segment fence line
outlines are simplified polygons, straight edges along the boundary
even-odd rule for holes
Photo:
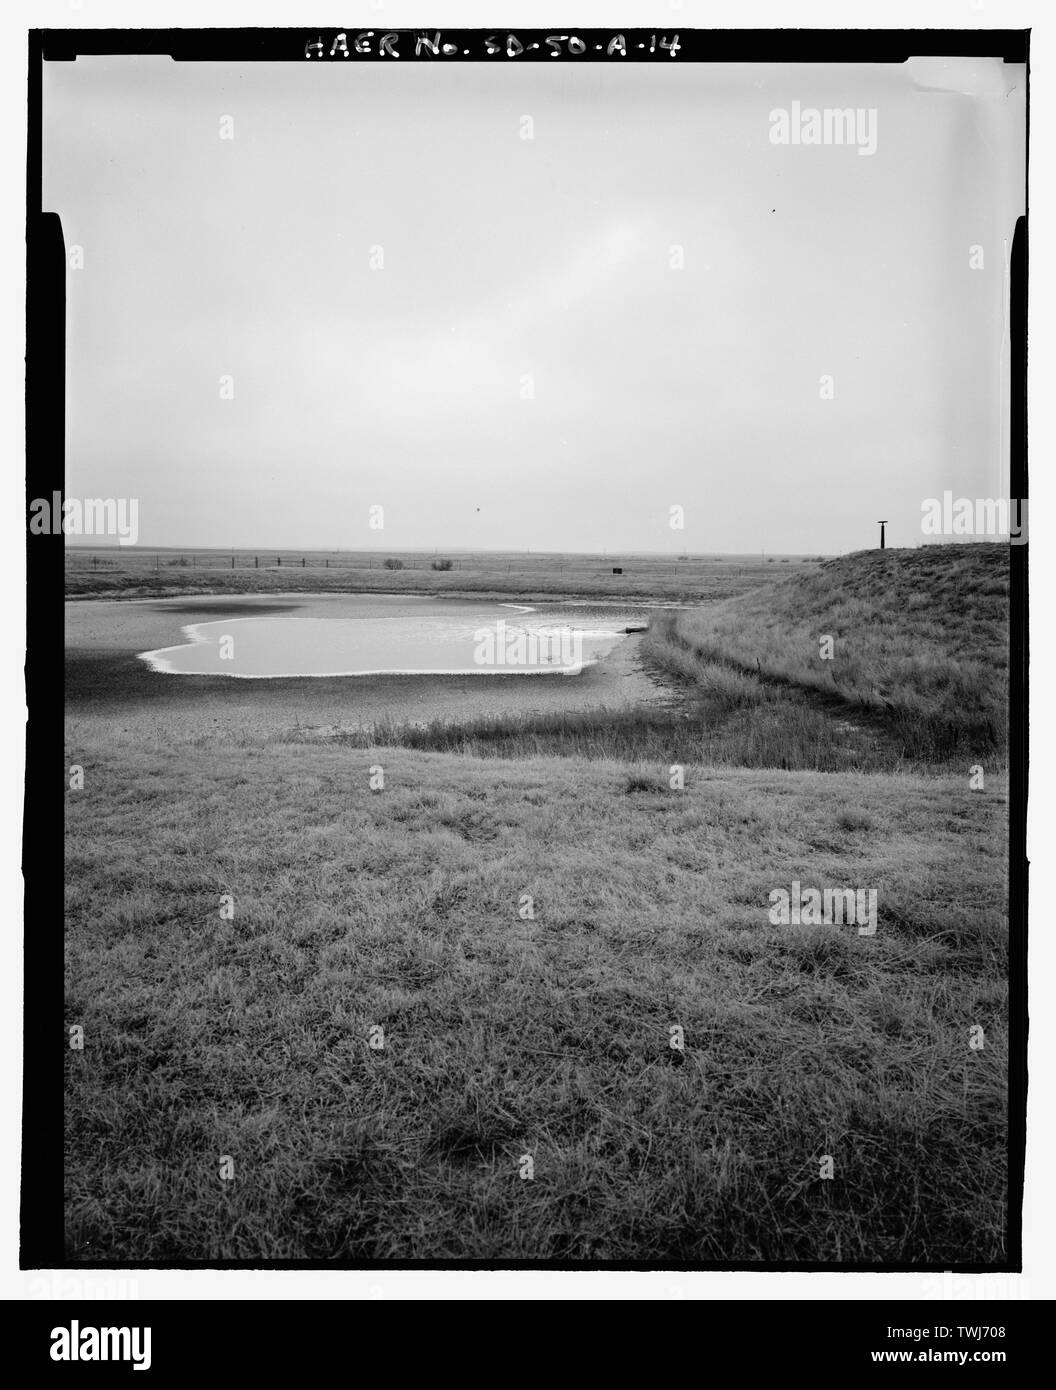
[[[65,551],[65,568],[76,571],[122,570],[159,572],[169,569],[215,570],[305,568],[332,570],[369,570],[442,572],[519,573],[547,572],[620,577],[636,574],[663,572],[677,574],[713,566],[741,571],[749,565],[815,563],[824,556],[737,558],[735,562],[718,556],[679,560],[643,558],[637,562],[613,564],[611,559],[564,560],[555,565],[551,557],[537,556],[515,560],[497,558],[492,564],[486,557],[452,559],[449,565],[437,564],[432,560],[329,555],[317,557],[289,552],[272,556],[256,554],[223,554],[195,552],[155,553],[115,556]]]

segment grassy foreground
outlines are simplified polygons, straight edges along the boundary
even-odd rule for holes
[[[113,752],[101,727],[97,742],[68,751],[85,769],[85,789],[68,792],[68,1025],[84,1026],[84,1052],[68,1051],[68,1255],[86,1260],[458,1258],[647,1261],[999,1262],[1004,1255],[1005,879],[994,867],[1006,820],[1000,780],[969,793],[967,779],[687,768],[685,791],[670,790],[666,769],[575,758],[503,762],[400,749],[296,745]],[[792,881],[878,888],[879,931],[868,939],[845,927],[771,927],[767,893]],[[369,790],[370,767],[384,768],[385,790]],[[524,893],[534,898],[534,921],[518,914]],[[972,1050],[969,1030],[982,1026],[986,1047]],[[220,917],[222,894],[233,896],[234,919]],[[684,1029],[684,1052],[670,1046],[672,1027]]]

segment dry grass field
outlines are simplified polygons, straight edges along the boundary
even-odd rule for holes
[[[610,556],[516,552],[453,552],[449,555],[394,552],[293,552],[149,551],[113,545],[106,547],[79,546],[66,549],[66,590],[68,597],[97,595],[134,597],[209,594],[315,592],[418,593],[518,598],[525,601],[555,597],[696,602],[733,596],[796,569],[813,569],[823,557],[701,556],[616,555]],[[452,569],[433,568],[447,561]]]
[[[641,661],[664,671],[678,697],[657,707],[384,721],[355,733],[306,730],[296,711],[311,694],[258,681],[239,698],[275,703],[262,725],[209,724],[226,697],[202,684],[200,738],[123,730],[123,714],[175,679],[149,672],[138,687],[115,665],[103,689],[70,691],[67,761],[84,767],[84,788],[67,790],[67,1024],[84,1026],[84,1051],[68,1051],[68,1249],[71,1260],[426,1260],[752,1263],[762,1261],[956,1266],[1004,1259],[1007,887],[1001,557],[997,546],[857,556],[796,573],[777,587],[655,618]],[[876,888],[877,934],[842,926],[774,926],[768,894],[793,883]],[[977,692],[953,741],[941,739],[967,681]],[[833,663],[813,663],[822,633],[837,638]],[[986,765],[985,789],[970,790],[968,765]]]

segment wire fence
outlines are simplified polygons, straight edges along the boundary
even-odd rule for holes
[[[744,570],[760,565],[817,563],[823,556],[685,556],[681,557],[520,554],[425,555],[420,552],[388,555],[339,552],[172,550],[147,551],[143,549],[66,547],[65,568],[72,573],[178,573],[190,570],[218,571],[275,570],[363,570],[395,573],[401,571],[550,574],[591,575],[669,574],[685,576],[718,568]]]

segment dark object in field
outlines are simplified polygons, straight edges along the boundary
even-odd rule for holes
[[[624,791],[629,794],[640,792],[658,793],[667,790],[666,783],[655,774],[641,773],[634,773],[627,777],[624,784]]]
[[[622,575],[623,571],[622,567],[613,567],[612,571],[613,575]]]
[[[194,615],[205,618],[214,617],[243,616],[260,616],[295,611],[303,605],[295,603],[262,603],[234,600],[217,603],[204,603],[186,602],[179,605],[168,602],[160,602],[153,605],[155,611],[169,614]]]

